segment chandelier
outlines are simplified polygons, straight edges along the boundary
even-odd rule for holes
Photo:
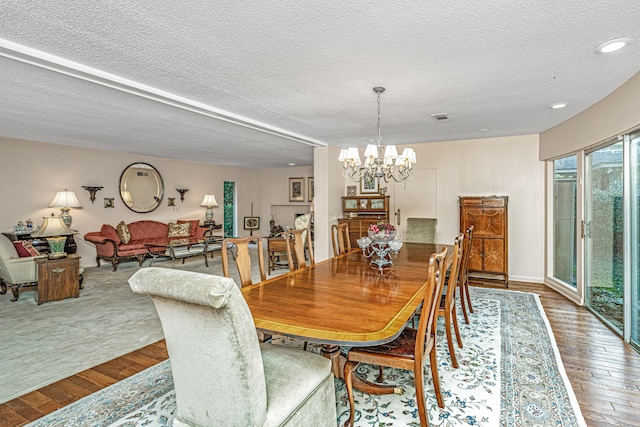
[[[412,164],[416,162],[416,156],[415,151],[411,148],[405,148],[400,156],[395,145],[382,146],[382,142],[380,122],[380,101],[381,95],[386,89],[382,87],[374,87],[373,90],[377,95],[377,131],[376,144],[368,144],[364,153],[364,165],[362,164],[357,147],[350,147],[347,149],[341,149],[339,157],[339,161],[343,162],[343,176],[357,182],[361,181],[370,182],[377,180],[379,185],[381,179],[388,183],[391,178],[397,182],[405,182],[411,179],[413,176]]]

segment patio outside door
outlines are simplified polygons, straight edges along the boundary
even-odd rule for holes
[[[585,199],[586,203],[585,218],[585,295],[586,305],[622,336],[624,332],[624,245],[623,146],[622,140],[587,154],[586,161]]]

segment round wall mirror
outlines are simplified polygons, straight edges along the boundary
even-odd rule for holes
[[[131,210],[138,213],[147,213],[156,209],[160,204],[163,198],[164,188],[162,178],[158,171],[152,166],[146,163],[133,163],[124,170],[120,178],[120,195],[125,205]]]

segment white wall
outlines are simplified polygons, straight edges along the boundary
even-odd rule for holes
[[[544,162],[537,160],[538,148],[538,135],[526,135],[509,137],[429,143],[411,145],[417,153],[417,169],[435,169],[437,173],[437,217],[438,221],[437,240],[446,243],[452,243],[459,230],[459,196],[500,195],[509,195],[509,265],[510,279],[517,281],[542,282],[544,253]],[[419,186],[420,182],[413,180],[408,182],[407,186]],[[346,179],[342,195],[346,194],[346,186],[354,184]],[[391,205],[394,205],[394,193],[390,191]]]
[[[206,193],[213,193],[222,207],[223,185],[224,180],[236,182],[238,190],[238,206],[239,218],[249,215],[254,192],[253,171],[240,168],[233,168],[107,151],[93,150],[4,138],[0,138],[0,170],[2,174],[0,213],[0,231],[9,231],[19,221],[25,221],[28,217],[37,225],[41,225],[43,216],[60,215],[60,209],[47,208],[57,191],[68,189],[75,192],[83,208],[70,210],[73,218],[72,228],[79,230],[76,239],[78,250],[85,266],[95,266],[95,248],[82,237],[89,231],[99,231],[103,223],[115,225],[122,220],[126,222],[148,219],[174,223],[177,219],[204,219],[206,208],[199,206]],[[128,209],[120,199],[118,188],[120,175],[127,166],[135,162],[146,162],[156,167],[162,176],[165,187],[165,194],[161,204],[155,211],[145,214],[136,213]],[[97,194],[95,202],[91,203],[88,192],[81,187],[85,185],[104,186]],[[218,223],[223,221],[222,208],[214,208],[214,218]],[[175,188],[189,188],[183,203]],[[115,208],[104,208],[105,197],[114,198]],[[167,206],[167,197],[176,197],[176,207]],[[248,235],[239,223],[239,235]]]
[[[242,228],[242,217],[251,215],[251,202],[255,207],[252,215],[261,217],[260,235],[268,236],[271,205],[299,206],[308,211],[309,203],[305,194],[305,202],[288,202],[288,177],[304,177],[306,186],[307,178],[315,175],[316,259],[321,260],[332,256],[329,229],[341,214],[341,196],[346,194],[346,186],[354,184],[342,178],[337,148],[331,147],[314,150],[316,167],[297,167],[256,171],[166,159],[8,139],[0,139],[0,168],[3,182],[0,207],[0,231],[10,230],[19,220],[32,219],[36,225],[41,223],[41,217],[60,212],[47,207],[56,192],[66,188],[76,192],[84,209],[72,209],[73,221],[72,227],[78,229],[78,254],[83,257],[86,266],[94,265],[95,249],[81,239],[86,232],[99,230],[103,223],[117,224],[121,220],[128,222],[144,219],[154,219],[166,222],[190,218],[204,219],[205,208],[199,206],[205,193],[213,192],[222,206],[223,181],[235,181],[238,191],[238,231],[240,236],[249,235]],[[510,272],[513,280],[541,281],[543,276],[543,162],[537,161],[538,139],[535,135],[419,144],[413,146],[418,156],[418,168],[436,168],[438,187],[438,232],[444,241],[452,241],[459,228],[458,195],[509,194]],[[166,191],[162,204],[154,213],[136,214],[124,206],[118,195],[118,184],[121,172],[132,162],[147,162],[156,167],[162,175]],[[93,205],[82,185],[104,185]],[[105,197],[114,197],[116,208],[105,209],[102,202]],[[176,188],[190,188],[181,203]],[[222,208],[214,208],[214,220],[222,222]],[[176,197],[176,207],[168,207],[166,197]]]
[[[254,215],[261,217],[260,236],[268,236],[270,231],[269,222],[273,214],[277,225],[288,227],[293,227],[294,213],[309,213],[310,205],[307,194],[309,178],[314,176],[312,166],[296,167],[259,170],[254,171],[255,180]],[[304,188],[304,202],[289,202],[289,178],[303,178]]]

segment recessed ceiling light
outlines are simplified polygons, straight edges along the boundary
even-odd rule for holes
[[[549,106],[553,109],[559,109],[564,108],[569,104],[566,102],[557,102]]]
[[[633,40],[630,38],[617,38],[608,41],[600,45],[596,49],[596,53],[608,53],[616,51],[621,49]]]
[[[295,163],[291,162],[292,163],[288,163],[289,166],[295,166]]]

